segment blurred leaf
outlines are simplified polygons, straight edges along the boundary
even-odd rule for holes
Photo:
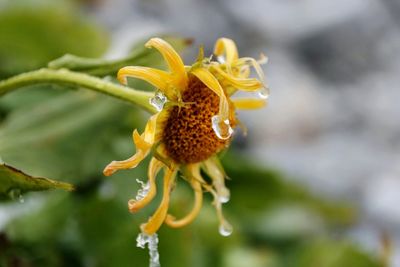
[[[119,69],[125,66],[133,65],[150,66],[154,67],[160,64],[160,56],[158,51],[144,47],[145,41],[137,43],[131,53],[125,57],[120,59],[114,60],[97,59],[80,57],[68,54],[50,62],[47,67],[54,69],[67,68],[75,71],[82,72],[97,76],[115,75]],[[163,38],[172,45],[178,52],[181,51],[191,43],[190,39],[168,36]]]
[[[231,190],[233,206],[229,204],[227,208],[233,207],[236,213],[240,214],[247,213],[249,221],[254,219],[251,215],[258,216],[258,212],[268,209],[275,209],[277,205],[287,205],[291,203],[297,207],[304,205],[303,210],[308,210],[324,218],[326,223],[334,225],[346,225],[354,223],[357,214],[353,206],[349,203],[341,201],[331,201],[314,195],[310,192],[300,185],[290,181],[283,173],[273,169],[262,167],[243,157],[236,151],[232,150],[224,156],[222,161],[227,174],[230,179],[226,183]]]
[[[0,199],[5,199],[9,198],[13,199],[17,199],[24,193],[30,191],[39,191],[51,189],[62,189],[70,191],[74,189],[73,185],[67,183],[56,181],[50,179],[38,177],[33,177],[24,173],[21,171],[14,168],[3,163],[4,164],[0,164]]]
[[[117,157],[123,157],[134,151],[130,136],[135,125],[143,121],[135,109],[121,101],[89,92],[82,91],[76,92],[71,91],[44,100],[38,105],[31,105],[19,107],[10,112],[0,128],[0,153],[5,161],[15,166],[21,166],[30,173],[76,182],[84,180],[89,176],[101,175],[102,170],[106,164]],[[124,141],[123,149],[119,151],[112,148],[122,137]],[[13,98],[12,94],[3,99]],[[28,89],[24,92],[29,95]],[[22,93],[15,96],[23,96]],[[41,160],[37,160],[40,154]]]
[[[357,267],[382,267],[381,263],[375,258],[363,252],[356,246],[344,241],[326,240],[315,240],[315,241],[303,243],[303,246],[290,257],[287,257],[287,267],[308,267],[312,266],[325,267],[342,267],[346,266]]]
[[[71,53],[81,56],[96,57],[103,54],[108,45],[108,39],[104,31],[88,22],[73,5],[69,5],[62,1],[58,1],[57,5],[53,4],[48,5],[42,4],[37,6],[33,3],[24,5],[18,4],[19,1],[14,1],[4,8],[0,10],[0,78],[10,76],[22,72],[39,68],[45,66],[47,62],[64,54]]]

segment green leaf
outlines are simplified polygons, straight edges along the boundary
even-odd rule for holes
[[[63,189],[68,191],[72,191],[74,189],[73,185],[67,183],[56,181],[50,179],[39,177],[33,177],[17,169],[2,163],[0,166],[0,199],[5,199],[10,198],[12,199],[19,198],[23,193],[31,191],[40,191],[52,189]]]
[[[24,5],[18,4],[19,1],[13,1],[0,10],[0,77],[5,77],[26,71],[36,69],[45,66],[47,62],[68,53],[72,53],[80,56],[95,57],[102,55],[105,51],[109,43],[107,34],[102,30],[90,23],[86,17],[74,6],[62,1],[57,1],[57,4],[45,4],[37,5],[33,3]]]
[[[144,46],[145,42],[137,42],[129,55],[119,59],[114,60],[98,59],[81,57],[74,55],[68,54],[52,61],[47,66],[52,69],[56,69],[67,68],[67,69],[86,73],[97,76],[115,75],[120,68],[131,65],[150,66],[154,67],[161,65],[162,60],[157,50],[153,49],[149,49]],[[168,36],[162,38],[170,43],[178,53],[191,44],[191,40],[186,38]]]

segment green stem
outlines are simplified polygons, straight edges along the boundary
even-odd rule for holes
[[[112,83],[96,77],[85,74],[74,72],[64,69],[59,70],[43,69],[20,74],[0,82],[0,96],[17,89],[26,86],[46,83],[71,85],[75,87],[80,87],[95,91],[130,102],[130,103],[135,104],[143,108],[152,113],[155,113],[155,108],[149,104],[149,100],[153,95],[152,93],[135,90],[130,88]]]

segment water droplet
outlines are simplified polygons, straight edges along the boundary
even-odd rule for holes
[[[224,220],[225,221],[222,221],[219,227],[219,231],[220,235],[224,236],[226,237],[231,235],[233,231],[233,228],[228,222]]]
[[[217,60],[220,64],[224,64],[226,61],[225,57],[222,55],[216,57]]]
[[[157,111],[161,111],[163,108],[168,99],[167,98],[161,91],[157,91],[155,94],[155,96],[149,99],[149,103],[154,107],[155,107]]]
[[[231,127],[228,119],[223,120],[220,116],[221,115],[216,115],[212,117],[212,128],[217,136],[219,138],[223,140],[230,138],[234,131],[233,131],[232,127]]]
[[[13,200],[17,200],[21,203],[25,203],[23,202],[25,201],[23,197],[20,189],[16,188],[13,188],[8,191],[8,196]]]
[[[137,247],[144,248],[145,248],[147,243],[149,251],[150,258],[150,262],[149,267],[160,267],[159,257],[158,246],[158,242],[159,242],[157,234],[149,235],[148,235],[144,233],[140,233],[136,239],[137,243]]]
[[[229,202],[230,198],[230,192],[227,188],[223,187],[223,189],[222,187],[218,193],[217,192],[218,196],[218,200],[222,203],[226,203]]]
[[[138,179],[135,180],[141,185],[141,189],[139,189],[135,198],[138,201],[142,200],[148,193],[150,188],[150,184],[148,183],[149,182],[145,183]]]
[[[259,97],[263,99],[268,99],[268,98],[270,94],[270,92],[269,87],[264,87],[257,92]]]

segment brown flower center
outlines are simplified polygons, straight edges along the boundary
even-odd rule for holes
[[[168,156],[179,163],[196,163],[206,159],[228,146],[232,138],[224,140],[218,138],[212,128],[211,118],[219,112],[219,99],[218,95],[204,85],[201,81],[194,77],[190,77],[188,87],[182,95],[183,102],[187,103],[184,108],[175,106],[171,110],[170,115],[165,125],[163,133],[162,141],[165,145]],[[233,122],[230,125],[234,127]]]

